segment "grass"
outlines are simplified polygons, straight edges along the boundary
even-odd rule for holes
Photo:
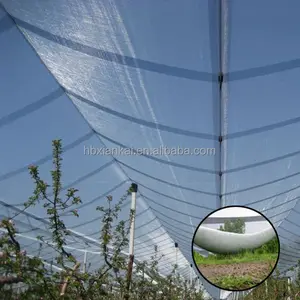
[[[227,275],[229,276],[224,276],[217,278],[213,278],[211,281],[218,286],[224,289],[235,290],[239,290],[246,289],[259,283],[260,283],[260,279],[259,281],[255,280],[249,276],[233,276]]]
[[[241,251],[240,253],[232,254],[220,254],[214,255],[210,254],[208,257],[204,257],[195,251],[194,252],[194,258],[196,263],[200,268],[202,264],[203,265],[210,265],[218,267],[218,265],[227,265],[249,263],[268,263],[269,267],[269,271],[271,272],[278,257],[278,253],[273,253],[263,252],[259,250],[255,250],[253,251]],[[228,275],[223,275],[212,277],[208,277],[208,280],[213,283],[217,286],[223,289],[232,290],[242,290],[250,288],[260,283],[268,275],[263,273],[259,275],[254,273],[250,270],[246,271],[246,274],[237,274],[231,273],[229,266],[228,269]]]
[[[265,279],[273,269],[278,257],[279,246],[277,238],[275,238],[256,249],[250,250],[243,250],[234,254],[211,254],[206,257],[204,257],[194,250],[194,259],[201,272],[201,266],[202,264],[204,274],[209,281],[222,289],[233,290],[244,290],[255,286]],[[255,263],[261,264],[259,266],[255,265]]]
[[[276,253],[255,253],[248,251],[236,254],[220,255],[209,255],[208,257],[204,257],[195,251],[194,252],[194,258],[197,265],[200,264],[229,264],[238,263],[257,262],[261,261],[266,262],[270,261],[271,262],[276,261],[278,254]]]

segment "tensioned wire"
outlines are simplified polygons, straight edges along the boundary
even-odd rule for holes
[[[188,232],[179,227],[175,226],[164,220],[160,219],[163,222],[167,224],[172,226],[172,228],[167,227],[169,226],[164,226],[168,229],[166,230],[171,230],[173,231],[175,229],[179,231],[182,231],[188,233]],[[157,228],[155,228],[151,231],[154,232],[164,227],[160,226]],[[152,232],[147,232],[149,233],[143,234],[141,235],[136,237],[137,239],[144,236]],[[150,223],[148,221],[147,223],[140,226],[138,228],[145,226],[146,226]],[[182,236],[178,236],[178,240],[182,239],[182,237],[185,237],[185,235],[180,235]],[[188,244],[189,238],[190,237],[186,237]],[[282,237],[287,239],[289,239],[285,237],[281,235],[279,235]],[[155,218],[150,221],[152,222],[157,218]],[[100,232],[98,231],[95,233],[97,234]],[[146,241],[143,241],[139,243],[143,243]],[[177,220],[173,219],[171,220],[175,221]],[[275,223],[282,221],[280,220]],[[77,241],[74,243],[78,243]],[[272,209],[271,207],[269,210]],[[272,215],[271,218],[273,217]],[[31,229],[34,230],[36,229]],[[173,233],[172,235],[174,235]],[[182,240],[181,241],[182,244]],[[138,248],[137,250],[139,250]],[[159,242],[158,243],[159,245]]]
[[[64,94],[62,89],[60,88],[39,100],[3,117],[0,120],[0,127],[5,126],[49,104]],[[238,171],[260,166],[295,156],[300,154],[300,150],[260,162],[255,163],[231,169],[222,169],[223,174],[236,172]],[[91,132],[69,145],[68,145],[63,148],[64,152],[71,149],[82,142],[90,138],[94,134]],[[201,172],[207,172],[213,174],[217,174],[217,171],[213,170],[209,170],[196,168],[192,166],[181,164],[174,164],[179,167]],[[0,176],[0,181],[7,179],[14,175],[22,172],[28,169],[25,167],[8,173]],[[51,155],[49,155],[36,162],[36,164],[41,164],[52,159]],[[288,125],[295,124],[298,120],[300,123],[300,120],[297,119],[293,121],[285,121],[284,125]],[[140,155],[151,159],[157,159],[155,156],[142,154]],[[173,163],[162,159],[159,159],[159,161],[165,164]],[[272,127],[281,128],[280,124],[273,124]],[[118,142],[111,139],[110,141],[116,144]],[[127,148],[124,144],[122,148]]]
[[[281,126],[285,126],[294,122],[298,122],[300,120],[295,119],[294,120],[283,123],[278,124],[275,126],[271,125],[268,127],[264,127],[263,130],[271,130],[277,128],[278,128]],[[280,69],[282,70],[281,71],[291,68],[290,69],[295,67],[295,66],[290,64],[290,68],[288,65],[289,64],[285,64],[285,69]],[[250,131],[246,132],[246,135],[253,134],[259,132],[261,132],[261,130],[259,131],[255,130],[257,131],[252,130],[250,133]],[[223,138],[231,138],[243,136],[240,134],[237,136],[238,135],[234,136],[233,135],[225,137]],[[278,64],[276,64],[276,68],[272,70],[271,71],[272,72],[278,71]],[[230,78],[234,78],[234,76],[232,77],[232,73],[230,77],[229,75],[231,74],[227,74],[229,79]],[[226,81],[226,74],[224,74],[224,81]],[[258,74],[250,75],[253,76],[261,76]],[[294,59],[293,63],[297,62]],[[281,63],[281,68],[282,68],[283,65]],[[268,72],[270,73],[270,72],[270,67]],[[296,66],[296,67],[300,67],[298,66]],[[265,72],[264,75],[266,74]],[[260,70],[262,70],[261,68]],[[241,72],[240,70],[239,72]]]
[[[86,121],[86,120],[76,106],[75,106],[77,111],[78,111],[83,118],[84,120],[92,130],[94,130],[89,122]],[[122,168],[123,167],[120,167],[121,171],[125,174],[125,176],[131,180],[132,181],[126,173]],[[44,64],[42,60],[36,52],[35,51],[36,55],[40,58],[40,60],[45,66],[50,73],[51,73],[45,64]],[[106,147],[106,146],[103,142],[99,137],[98,134],[97,136],[102,144]],[[17,27],[18,28],[19,28],[17,23],[16,22],[14,18],[12,18],[14,22]],[[29,41],[26,39],[29,45],[33,48]],[[57,82],[59,86],[60,86],[58,82],[57,81],[56,79],[56,83]],[[116,159],[113,156],[111,157],[114,159]]]
[[[178,230],[181,230],[182,232],[182,228],[177,227],[175,226],[171,226],[174,228]],[[155,231],[161,228],[163,228],[163,226],[158,227],[160,228],[156,228],[152,231]],[[177,221],[178,223],[178,220],[176,220],[172,218],[170,218],[174,221]],[[274,208],[274,207],[270,208],[267,210],[270,210]],[[276,214],[278,215],[283,213],[285,212],[280,212],[282,213]],[[95,233],[97,234],[100,232],[98,231]],[[153,221],[156,219],[151,220]],[[144,234],[145,235],[148,235],[146,234],[148,233]],[[139,236],[142,237],[143,235]],[[181,238],[179,237],[178,237],[179,239]],[[265,211],[267,211],[266,209]],[[289,211],[288,209],[287,211]],[[143,226],[142,224],[141,226]],[[139,238],[138,236],[137,238]],[[188,237],[187,238],[188,240]]]

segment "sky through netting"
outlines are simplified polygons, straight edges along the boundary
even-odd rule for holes
[[[19,239],[32,256],[37,253],[47,261],[51,261],[55,251],[35,239],[39,235],[49,236],[45,211],[38,206],[23,211],[23,203],[32,195],[33,185],[27,167],[32,164],[39,164],[42,177],[50,182],[51,156],[51,140],[61,138],[63,142],[63,188],[76,187],[83,201],[78,219],[66,214],[63,221],[73,232],[67,243],[78,259],[83,259],[85,250],[89,250],[88,258],[92,268],[102,263],[99,251],[100,216],[95,207],[104,203],[106,195],[111,194],[116,202],[133,182],[138,184],[135,255],[137,260],[149,259],[154,253],[154,244],[164,257],[160,263],[161,274],[167,274],[175,261],[174,242],[178,242],[180,251],[178,259],[179,272],[188,279],[192,262],[191,243],[194,231],[201,220],[209,213],[222,206],[238,204],[254,208],[271,220],[278,232],[281,244],[279,270],[283,273],[299,260],[299,217],[300,213],[299,190],[300,143],[296,137],[300,129],[299,98],[299,1],[194,0],[182,1],[88,0],[43,1],[33,0],[0,0],[0,137],[2,142],[0,165],[0,210],[1,218],[18,214],[15,221],[20,231]],[[161,156],[152,152],[135,155],[137,149],[164,149],[188,149],[186,156],[164,152]],[[105,149],[131,149],[131,155],[102,155],[92,153]],[[206,290],[217,300],[220,296],[220,291],[203,280]],[[130,196],[124,203],[120,217],[125,220],[129,218]],[[193,278],[199,274],[193,266]]]

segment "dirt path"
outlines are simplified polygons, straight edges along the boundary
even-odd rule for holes
[[[229,276],[229,275],[238,277],[243,276],[250,276],[254,280],[259,282],[265,279],[269,275],[270,271],[270,263],[274,267],[275,262],[251,262],[249,263],[239,263],[219,265],[205,264],[198,265],[199,271],[208,279],[213,282],[213,279],[224,276]]]

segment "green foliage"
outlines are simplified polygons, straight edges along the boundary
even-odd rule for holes
[[[190,285],[178,275],[176,265],[168,276],[162,277],[158,271],[158,264],[162,257],[157,251],[146,261],[136,262],[136,267],[133,271],[128,292],[127,287],[128,258],[123,251],[127,252],[130,221],[135,215],[135,211],[130,211],[128,222],[119,220],[119,214],[123,202],[131,192],[130,188],[121,199],[115,203],[112,196],[108,195],[104,204],[97,207],[101,221],[101,228],[99,236],[100,251],[105,263],[93,273],[79,272],[78,267],[80,263],[67,249],[66,237],[71,234],[66,227],[62,216],[69,212],[75,217],[79,217],[79,211],[75,208],[81,201],[76,189],[71,188],[62,196],[61,177],[62,179],[61,160],[62,148],[60,140],[54,140],[53,145],[53,169],[51,173],[52,181],[50,185],[41,179],[38,166],[30,166],[29,171],[34,184],[33,194],[25,203],[25,209],[35,205],[39,205],[44,208],[48,216],[49,224],[48,229],[51,235],[50,241],[41,236],[39,237],[41,245],[46,244],[54,250],[56,254],[55,260],[62,270],[58,272],[52,272],[47,269],[38,255],[34,257],[27,254],[18,241],[18,231],[12,219],[3,219],[0,224],[0,299],[11,300],[15,299],[30,300],[56,300],[60,299],[67,300],[122,300],[128,294],[130,300],[177,300],[181,299],[190,300],[204,300],[203,292],[196,289],[195,282]],[[245,299],[275,300],[292,299],[300,300],[300,272],[297,280],[288,289],[287,281],[278,277],[278,271],[276,277],[267,279],[267,287],[263,284],[253,290]],[[274,259],[277,254],[279,245],[276,238],[253,251],[242,251],[235,256],[221,255],[210,255],[207,261],[214,263],[232,263],[233,261],[270,260]],[[224,287],[232,288],[236,285],[252,285],[249,278],[222,277],[220,282]],[[244,228],[243,222],[227,223],[222,229],[227,231],[243,233]],[[195,254],[195,260],[205,261],[199,254]],[[62,293],[64,284],[67,289]]]
[[[278,253],[279,249],[279,244],[278,239],[279,238],[275,237],[274,238],[260,247],[261,248],[263,249],[263,253]]]
[[[43,261],[38,256],[34,257],[27,255],[17,240],[17,229],[11,219],[2,220],[0,226],[3,233],[0,237],[0,299],[8,300],[12,299],[33,300],[37,299],[50,300],[62,299],[67,300],[133,299],[156,300],[177,300],[181,299],[190,300],[203,300],[203,292],[196,289],[195,283],[190,286],[179,276],[175,266],[170,274],[166,277],[162,277],[158,271],[158,263],[162,256],[157,252],[146,262],[135,262],[136,267],[131,278],[125,275],[129,272],[128,263],[128,257],[122,253],[128,249],[128,236],[130,228],[130,222],[136,213],[131,209],[128,221],[119,220],[119,213],[123,202],[132,191],[130,188],[121,199],[113,205],[113,197],[108,195],[104,206],[99,206],[95,209],[100,213],[101,227],[99,238],[100,250],[105,263],[93,273],[79,272],[80,263],[67,249],[66,237],[71,234],[65,226],[62,216],[69,213],[78,218],[79,213],[76,207],[81,201],[76,189],[70,188],[63,196],[61,181],[62,176],[61,163],[62,146],[60,140],[53,141],[53,169],[51,173],[52,181],[51,186],[41,179],[38,166],[30,166],[29,171],[34,184],[33,194],[24,205],[26,209],[32,206],[39,205],[44,208],[48,216],[49,223],[48,230],[51,234],[51,241],[47,240],[42,236],[38,237],[42,245],[45,244],[55,250],[56,255],[56,265],[60,266],[62,271],[53,273],[46,269]],[[17,284],[21,284],[23,288],[18,288]]]
[[[237,218],[239,219],[225,220],[224,225],[224,226],[221,225],[219,229],[220,231],[224,231],[228,232],[244,234],[245,232],[245,221],[241,218]]]
[[[223,254],[213,255],[211,254],[206,257],[204,257],[198,253],[194,251],[194,257],[197,264],[223,264],[242,263],[258,261],[266,262],[267,261],[276,261],[277,258],[277,254],[267,253],[260,254],[251,252],[250,251],[242,252],[241,252],[237,254]]]
[[[211,280],[215,284],[223,289],[235,290],[239,290],[246,289],[259,283],[261,281],[257,281],[253,280],[250,276],[223,276],[219,278],[215,278]]]
[[[206,257],[204,257],[198,253],[194,251],[194,257],[196,262],[200,264],[200,263],[213,264],[227,264],[243,262],[264,261],[276,261],[278,257],[279,245],[277,237],[276,237],[271,240],[258,248],[251,250],[242,250],[237,253],[233,254],[210,254]]]
[[[208,257],[204,257],[194,251],[194,258],[196,263],[200,265],[203,264],[210,264],[217,265],[222,264],[245,263],[255,262],[259,261],[264,262],[269,262],[270,273],[274,266],[274,262],[277,260],[279,251],[279,244],[277,236],[270,241],[258,248],[253,250],[243,250],[236,254],[227,254],[209,255]],[[283,279],[279,278],[279,271],[277,270],[273,272],[272,277],[269,277],[266,282],[253,289],[247,296],[238,299],[251,300],[255,299],[264,300],[280,300],[291,299],[300,300],[300,268],[298,271],[298,279],[288,287],[287,279]],[[214,283],[226,289],[240,289],[244,286],[246,288],[257,283],[246,276],[221,276],[223,277],[213,279]],[[295,267],[290,269],[296,271]],[[300,267],[300,260],[299,265]]]
[[[246,300],[251,300],[255,299],[264,300],[300,300],[300,291],[296,284],[292,283],[288,284],[287,278],[278,278],[278,270],[274,275],[274,277],[269,277],[265,282],[254,289],[243,299]]]

